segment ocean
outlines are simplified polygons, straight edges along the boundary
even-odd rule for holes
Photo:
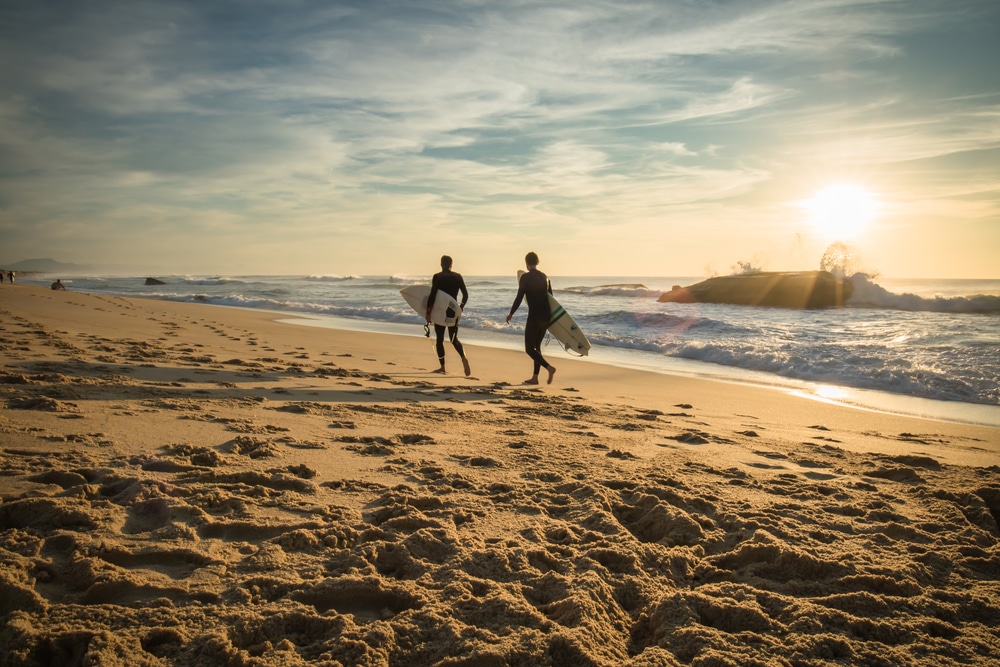
[[[853,278],[855,291],[845,308],[796,310],[728,305],[660,303],[658,297],[674,285],[690,285],[703,277],[550,277],[555,296],[583,329],[594,347],[585,361],[661,372],[760,385],[821,400],[936,419],[1000,426],[1000,280],[871,280],[860,275]],[[264,310],[286,315],[299,324],[424,337],[423,320],[409,308],[398,291],[409,285],[429,282],[430,276],[158,276],[164,285],[145,285],[145,277],[61,277],[70,291],[160,299]],[[516,279],[512,276],[465,277],[471,295],[460,326],[464,342],[521,350],[525,305],[508,326],[504,322],[516,292]],[[19,275],[18,283],[48,285],[56,276]],[[555,362],[567,354],[553,339],[542,352]]]

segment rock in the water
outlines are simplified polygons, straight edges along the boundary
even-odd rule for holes
[[[167,283],[151,277],[146,277],[144,285],[162,285]]]
[[[842,306],[853,292],[853,285],[849,280],[838,277],[827,271],[805,271],[801,272],[762,272],[711,278],[686,287],[676,286],[659,297],[659,302],[696,303],[712,303],[808,309]]]

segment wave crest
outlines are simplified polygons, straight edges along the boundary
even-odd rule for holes
[[[359,276],[349,275],[346,276],[329,274],[315,274],[304,277],[308,281],[327,282],[340,282],[357,279]]]
[[[207,286],[233,284],[244,284],[244,281],[225,277],[211,277],[201,278],[185,277],[182,282],[187,285],[198,286]]]
[[[920,312],[961,313],[1000,313],[1000,295],[984,295],[928,298],[908,293],[896,294],[873,282],[870,277],[863,274],[856,274],[850,279],[854,287],[853,293],[845,305],[853,307],[861,307]]]
[[[635,297],[658,297],[662,292],[658,290],[651,290],[643,284],[639,283],[624,283],[622,284],[612,284],[593,286],[585,286],[561,288],[554,291],[565,293],[570,293],[585,296],[612,296]]]

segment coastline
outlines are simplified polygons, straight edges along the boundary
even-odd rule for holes
[[[2,292],[3,476],[0,480],[2,643],[13,647],[9,664],[27,664],[60,647],[107,661],[141,656],[138,664],[688,664],[696,658],[737,661],[750,649],[757,660],[829,660],[832,654],[866,665],[922,653],[947,663],[987,664],[999,650],[1000,486],[1000,429],[869,411],[800,397],[781,390],[556,358],[557,374],[552,386],[522,387],[531,363],[522,352],[466,343],[474,373],[465,379],[449,345],[450,375],[438,376],[432,346],[424,338],[291,325],[288,314],[20,287]]]
[[[996,402],[996,377],[1000,372],[995,318],[983,313],[951,313],[954,309],[1000,308],[1000,297],[945,296],[956,290],[969,294],[996,289],[1000,282],[976,281],[976,286],[938,281],[920,287],[921,297],[867,285],[868,299],[881,305],[789,313],[788,309],[657,304],[649,298],[659,294],[658,287],[677,279],[624,277],[612,278],[565,278],[557,289],[596,347],[588,362],[607,363],[645,370],[779,387],[853,405],[912,415],[1000,427],[1000,406]],[[328,280],[313,276],[172,277],[167,286],[144,286],[141,279],[81,279],[69,289],[97,295],[149,298],[255,309],[317,319],[296,321],[357,330],[420,335],[423,323],[399,297],[399,288],[422,280],[378,276]],[[520,351],[522,344],[516,321],[512,327],[503,323],[511,298],[509,281],[500,277],[474,277],[475,305],[463,318],[463,340]],[[552,356],[567,356],[552,345]]]
[[[621,350],[614,347],[602,346],[598,354],[582,358],[572,357],[554,345],[543,352],[553,360],[569,359],[576,363],[594,364],[621,368],[668,377],[682,377],[782,392],[803,398],[853,409],[934,421],[945,421],[1000,429],[1000,406],[966,403],[908,396],[879,390],[842,387],[810,380],[801,380],[744,369],[684,359],[666,358],[654,353]],[[420,327],[410,324],[361,320],[343,317],[306,315],[291,316],[287,313],[274,311],[275,321],[300,326],[417,338],[423,335],[415,332]],[[470,341],[473,346],[520,352],[522,344],[520,336],[500,336],[473,329],[465,329],[462,333],[462,341]]]

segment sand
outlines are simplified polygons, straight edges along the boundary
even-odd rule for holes
[[[620,369],[549,354],[558,369],[553,385],[523,386],[531,365],[523,353],[467,345],[474,373],[467,379],[449,347],[449,375],[435,375],[436,357],[426,339],[296,326],[261,312],[4,285],[0,292],[0,665],[422,665],[453,666],[995,665],[1000,649],[1000,430],[843,408],[769,389]]]

